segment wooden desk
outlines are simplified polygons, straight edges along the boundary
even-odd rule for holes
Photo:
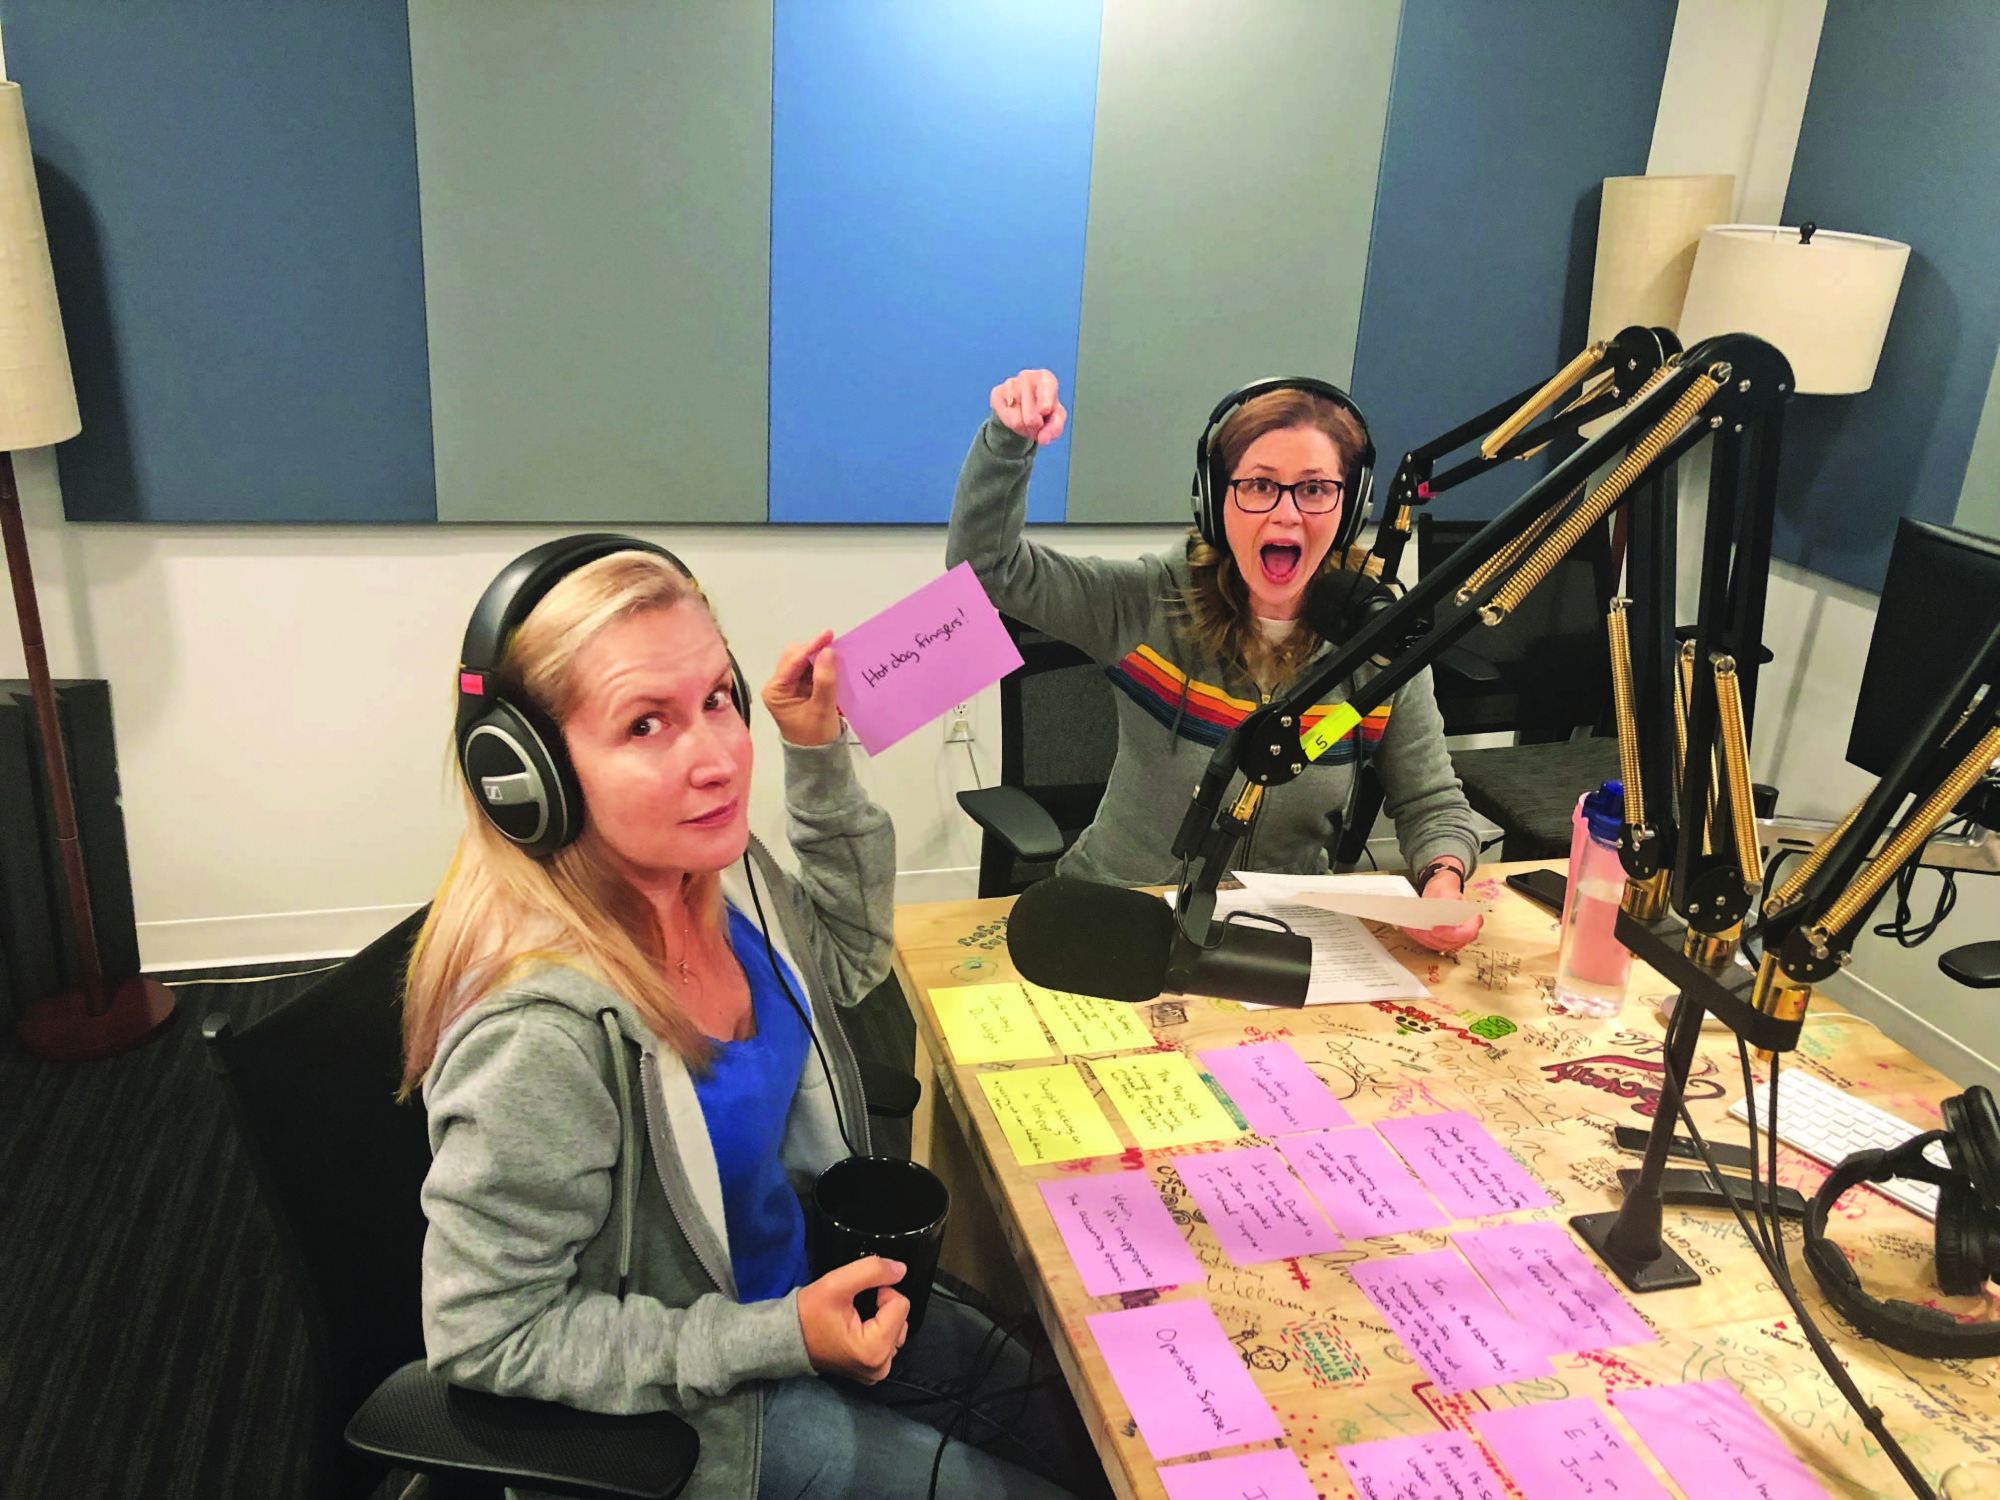
[[[1036,1187],[1039,1178],[1143,1164],[1210,1273],[1207,1283],[1162,1294],[1209,1300],[1326,1500],[1355,1494],[1332,1450],[1340,1445],[1464,1426],[1471,1411],[1577,1396],[1600,1398],[1624,1386],[1730,1378],[1836,1494],[1906,1496],[1908,1491],[1822,1372],[1728,1211],[1667,1208],[1667,1239],[1705,1278],[1700,1287],[1632,1299],[1658,1341],[1554,1359],[1556,1377],[1447,1397],[1434,1389],[1345,1271],[1358,1260],[1443,1247],[1444,1232],[1353,1240],[1338,1254],[1236,1268],[1187,1197],[1171,1161],[1179,1154],[1259,1143],[1249,1133],[1214,1145],[1141,1152],[1108,1100],[1103,1109],[1128,1148],[1122,1159],[1026,1168],[1017,1165],[971,1069],[949,1061],[927,988],[1016,977],[1004,949],[1005,899],[907,907],[897,914],[897,967],[917,1016],[921,1069],[936,1065],[917,1144],[954,1182],[954,1233],[962,1255],[1006,1246],[1048,1330],[1116,1490],[1133,1497],[1164,1496],[1154,1465],[1083,1321],[1119,1301],[1087,1296]],[[1145,1007],[1159,1046],[1189,1051],[1282,1036],[1362,1124],[1397,1115],[1469,1109],[1547,1189],[1557,1208],[1488,1222],[1551,1219],[1617,1206],[1616,1169],[1638,1163],[1613,1145],[1614,1125],[1650,1126],[1660,1076],[1662,1035],[1652,1001],[1672,988],[1641,967],[1622,1016],[1590,1023],[1549,1014],[1544,1001],[1557,957],[1554,921],[1498,882],[1505,866],[1481,869],[1473,893],[1497,904],[1478,943],[1453,959],[1427,952],[1387,927],[1374,930],[1435,992],[1429,1003],[1254,1010],[1192,998]],[[1828,1310],[1799,1254],[1797,1220],[1787,1224],[1794,1277],[1816,1316],[1913,1459],[1933,1476],[1967,1457],[2000,1457],[2000,1359],[1939,1364],[1895,1353],[1853,1334]],[[1955,1086],[1862,1022],[1818,1002],[1799,1051],[1787,1060],[1928,1128]],[[1845,1198],[1834,1230],[1873,1294],[1931,1302],[1969,1320],[2000,1316],[1986,1298],[1942,1299],[1931,1279],[1931,1224],[1866,1188]],[[1742,1088],[1733,1036],[1706,1033],[1689,1087],[1695,1116],[1710,1139],[1742,1142],[1745,1128],[1725,1115]],[[1810,1197],[1824,1171],[1786,1147],[1779,1177]],[[996,1210],[997,1231],[987,1228],[982,1197]]]

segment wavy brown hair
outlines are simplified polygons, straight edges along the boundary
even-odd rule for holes
[[[571,964],[601,978],[631,1003],[655,1035],[699,1068],[712,1058],[711,1044],[681,1010],[652,904],[596,855],[592,839],[578,839],[546,859],[531,857],[493,828],[454,769],[464,804],[465,827],[416,944],[405,987],[403,1095],[419,1086],[449,1025],[523,965],[551,962]],[[574,669],[578,653],[605,628],[641,613],[689,605],[713,615],[693,581],[661,556],[624,551],[599,559],[560,580],[508,639],[496,674],[509,697],[535,704],[559,727],[575,709],[582,689]],[[717,874],[690,875],[687,896],[698,920],[720,924],[723,910]]]
[[[1179,602],[1190,641],[1209,656],[1240,668],[1251,680],[1282,684],[1317,650],[1321,638],[1302,620],[1286,640],[1272,644],[1257,628],[1247,587],[1235,558],[1226,546],[1212,546],[1191,528],[1187,545],[1189,579]],[[1300,428],[1318,430],[1330,438],[1342,462],[1343,477],[1352,481],[1368,439],[1350,410],[1310,391],[1282,388],[1246,402],[1226,419],[1211,442],[1222,474],[1232,476],[1252,443],[1271,432]],[[1343,554],[1331,546],[1317,569],[1321,574],[1361,565],[1368,555],[1357,547]],[[1351,487],[1342,504],[1354,503]]]

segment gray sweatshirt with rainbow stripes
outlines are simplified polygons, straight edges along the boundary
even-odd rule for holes
[[[1210,752],[1267,695],[1237,667],[1196,650],[1181,627],[1177,606],[1189,574],[1184,559],[1150,556],[1131,561],[1072,557],[1025,538],[1023,531],[1035,445],[990,418],[976,435],[958,480],[947,544],[947,566],[969,561],[996,607],[1039,630],[1078,646],[1103,667],[1118,700],[1118,750],[1099,813],[1058,866],[1068,876],[1127,885],[1172,884],[1179,871],[1168,849]],[[1293,781],[1268,793],[1236,862],[1238,869],[1313,874],[1327,870],[1327,844],[1348,802],[1358,762],[1374,765],[1404,858],[1412,871],[1443,855],[1458,856],[1470,872],[1479,853],[1475,826],[1445,746],[1428,670],[1412,680]],[[1351,682],[1329,694],[1319,710],[1346,700]]]

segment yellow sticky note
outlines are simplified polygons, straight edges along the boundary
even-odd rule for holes
[[[1155,1039],[1132,1005],[1066,992],[1052,991],[1024,981],[1024,986],[1044,1024],[1055,1039],[1058,1050],[1065,1055],[1085,1055],[1153,1047]]]
[[[1362,722],[1362,716],[1354,710],[1350,704],[1344,702],[1333,706],[1317,724],[1301,736],[1301,744],[1309,759],[1316,761]]]
[[[1118,1154],[1123,1146],[1073,1063],[1039,1068],[979,1073],[981,1086],[1019,1163],[1031,1165]]]
[[[1243,1134],[1241,1130],[1183,1053],[1153,1053],[1095,1061],[1092,1070],[1142,1147],[1151,1148],[1213,1141]]]
[[[963,1065],[991,1062],[1027,1060],[1057,1056],[1038,1023],[1019,982],[932,989],[929,996],[955,1061]]]

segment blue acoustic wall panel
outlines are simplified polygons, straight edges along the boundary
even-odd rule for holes
[[[174,0],[171,4],[7,2],[0,12],[10,70],[23,89],[84,423],[83,434],[59,450],[66,513],[77,520],[260,522],[425,522],[434,518],[430,411],[409,48],[403,0],[268,4],[268,0]]]
[[[770,302],[770,519],[785,522],[941,522],[948,516],[954,477],[996,382],[1025,366],[1047,364],[1072,384],[1079,327],[1101,0],[851,0],[775,0],[774,25]],[[1030,489],[1030,518],[1060,521],[1065,511],[1067,443],[1047,449]]]
[[[1582,346],[1585,336],[1602,178],[1645,171],[1675,16],[1675,0],[1509,0],[1405,0],[1390,98],[1352,388],[1370,419],[1385,482],[1403,454],[1554,372]],[[1545,470],[1539,461],[1506,465],[1450,493],[1435,506],[1441,515],[1478,516],[1495,513]]]
[[[1942,0],[1915,6],[1884,0],[1843,0],[1828,7],[1787,197],[1785,223],[1811,220],[1827,229],[1874,234],[1909,242],[1913,250],[1872,389],[1855,396],[1800,397],[1789,409],[1774,548],[1779,556],[1866,589],[1880,589],[1899,515],[1950,523],[1958,507],[2000,341],[2000,263],[1993,237],[2000,220],[2000,90],[2000,11],[1987,0]]]

